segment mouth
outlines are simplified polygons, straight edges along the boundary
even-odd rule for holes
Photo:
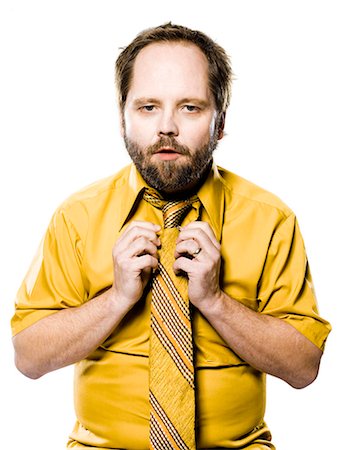
[[[154,154],[157,158],[164,161],[173,160],[178,159],[180,155],[181,157],[181,153],[174,148],[172,147],[161,147],[161,148],[157,150]]]

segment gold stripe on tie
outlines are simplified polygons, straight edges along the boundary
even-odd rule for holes
[[[161,238],[161,247],[159,251],[159,265],[152,283],[150,354],[149,362],[150,372],[150,448],[158,450],[166,449],[187,450],[196,449],[195,436],[195,396],[192,331],[186,277],[175,275],[172,268],[174,261],[174,251],[178,234],[177,226],[182,222],[183,218],[192,207],[198,209],[200,204],[196,196],[188,200],[170,201],[163,200],[156,191],[147,188],[144,193],[144,199],[157,208],[162,209],[164,221],[164,228]]]

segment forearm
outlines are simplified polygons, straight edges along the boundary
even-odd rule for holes
[[[112,252],[114,272],[114,283],[113,287],[79,307],[62,310],[43,319],[17,334],[13,339],[17,368],[28,377],[37,378],[49,372],[84,359],[98,347],[115,329],[127,313],[142,297],[144,289],[148,282],[154,269],[158,267],[157,252],[160,241],[156,233],[160,230],[160,226],[148,222],[134,221],[127,228],[117,241]]]
[[[62,310],[39,321],[16,335],[13,340],[17,368],[28,377],[37,378],[49,372],[74,363],[83,359],[93,351],[110,335],[131,307],[125,302],[119,302],[112,289],[110,289],[79,307]]]
[[[252,366],[261,371],[271,374],[284,380],[294,387],[301,388],[311,383],[316,377],[322,352],[304,336],[293,327],[280,319],[258,313],[241,304],[224,293],[221,293],[216,301],[206,302],[199,309],[219,334],[240,357]]]

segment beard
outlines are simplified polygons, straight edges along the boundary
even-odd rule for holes
[[[213,153],[217,145],[218,127],[216,127],[213,134],[207,143],[197,148],[192,152],[189,147],[181,145],[176,141],[174,137],[169,136],[161,137],[154,145],[142,148],[135,142],[131,140],[124,134],[124,141],[128,152],[138,171],[149,186],[168,196],[174,195],[177,196],[197,189],[204,180],[210,169],[212,163]],[[157,151],[165,146],[173,149],[178,153],[183,156],[183,161],[175,160],[158,161],[160,160],[153,161],[152,157]]]

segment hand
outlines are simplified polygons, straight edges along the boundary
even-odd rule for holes
[[[114,283],[112,289],[116,295],[117,301],[125,301],[131,308],[141,297],[145,287],[151,276],[152,270],[157,268],[158,264],[158,260],[157,249],[160,244],[160,241],[156,233],[160,230],[160,226],[149,222],[137,221],[133,221],[126,229],[117,241],[112,252],[114,267]]]
[[[221,295],[219,283],[220,267],[221,263],[220,244],[216,239],[212,230],[208,223],[199,221],[195,221],[182,228],[177,240],[175,255],[176,260],[173,267],[176,274],[183,270],[188,276],[188,291],[190,302],[199,309],[207,307]]]

